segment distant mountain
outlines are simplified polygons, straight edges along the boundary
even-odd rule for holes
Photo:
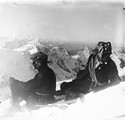
[[[15,38],[14,40],[10,40],[6,41],[5,42],[4,48],[11,49],[16,49],[28,44],[32,43],[37,44],[35,43],[42,45],[47,48],[58,47],[56,46],[63,48],[67,50],[67,51],[70,55],[74,55],[78,53],[76,52],[83,51],[86,46],[86,44],[81,43],[78,41],[71,41],[62,39],[62,40],[55,39],[41,38],[27,39],[23,39]],[[88,48],[90,49],[89,46]]]
[[[45,46],[38,44],[37,45],[38,52],[39,51],[46,53],[48,56],[49,62],[50,60],[49,66],[53,69],[56,74],[58,80],[63,80],[70,79],[76,77],[77,72],[81,69],[84,69],[87,62],[87,60],[89,56],[89,49],[87,47],[82,51],[75,55],[70,55],[67,51],[67,50],[61,47],[56,47],[46,48]]]

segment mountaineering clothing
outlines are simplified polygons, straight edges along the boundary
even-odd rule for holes
[[[110,57],[112,48],[111,47],[111,43],[109,42],[99,42],[95,50],[98,51],[94,54],[91,54],[88,60],[87,65],[85,69],[86,70],[80,70],[77,75],[76,79],[75,79],[71,82],[67,83],[65,82],[61,84],[61,89],[62,93],[67,95],[67,90],[69,94],[71,92],[69,91],[76,93],[76,94],[82,93],[86,94],[91,91],[96,92],[104,89],[110,86],[116,85],[117,84],[121,81],[120,77],[119,77],[117,68],[114,62]],[[77,96],[79,95],[75,95]]]
[[[47,63],[48,63],[47,59],[48,59],[47,55],[46,55],[43,53],[39,52],[34,55],[33,58],[32,57],[34,67],[38,70],[38,72],[33,79],[32,79],[27,82],[22,82],[15,79],[11,77],[10,78],[9,80],[11,92],[12,92],[12,98],[13,102],[12,105],[16,107],[19,106],[20,98],[22,99],[20,100],[25,100],[27,103],[28,107],[31,107],[28,105],[34,105],[38,103],[39,104],[46,104],[53,103],[55,100],[54,96],[56,89],[56,77],[54,71],[50,68],[48,67]]]

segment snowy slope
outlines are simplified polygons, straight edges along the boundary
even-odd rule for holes
[[[119,85],[109,88],[103,91],[101,91],[97,93],[90,93],[84,97],[84,102],[82,102],[78,99],[75,103],[68,105],[62,102],[55,104],[41,107],[39,110],[29,111],[28,111],[25,109],[23,109],[23,112],[20,112],[15,115],[16,116],[10,117],[6,117],[4,118],[0,117],[1,120],[28,120],[26,119],[33,120],[54,120],[52,119],[59,120],[70,120],[68,119],[77,120],[84,120],[82,119],[89,120],[123,120],[125,119],[124,114],[125,116],[125,102],[124,104],[125,98],[125,83],[120,83]],[[0,115],[2,115],[10,105],[9,101],[7,101],[0,104]]]

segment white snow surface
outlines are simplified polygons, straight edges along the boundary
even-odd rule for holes
[[[29,57],[30,56],[28,56],[24,54],[23,53],[23,52],[13,50],[5,49],[1,48],[0,51],[0,74],[9,76],[10,77],[14,77],[14,78],[19,80],[22,81],[27,81],[33,78],[34,77],[36,73],[30,63],[31,61]]]
[[[92,93],[92,92],[84,96],[84,100],[85,101],[81,102],[80,99],[77,99],[76,103],[75,103],[68,105],[66,103],[62,102],[55,104],[42,107],[38,110],[30,111],[30,112],[25,109],[21,112],[17,113],[16,115],[12,117],[8,117],[0,118],[2,120],[44,120],[70,120],[68,119],[77,120],[101,120],[123,120],[125,119],[124,114],[125,116],[125,82],[123,82],[118,85],[104,90],[96,93]],[[10,101],[9,100],[0,104],[0,115],[2,115],[10,105]]]

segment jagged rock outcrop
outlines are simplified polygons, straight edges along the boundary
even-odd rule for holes
[[[54,71],[57,77],[57,80],[65,80],[70,79],[76,77],[77,72],[81,69],[84,69],[85,67],[85,65],[87,62],[89,51],[86,50],[88,50],[87,48],[83,51],[80,53],[79,53],[78,57],[73,56],[69,55],[66,49],[59,47],[54,47],[50,49],[48,48],[42,47],[39,45],[40,46],[39,49],[37,45],[38,50],[47,54],[48,56],[49,61],[50,61],[49,65]],[[84,58],[84,62],[83,60]]]

